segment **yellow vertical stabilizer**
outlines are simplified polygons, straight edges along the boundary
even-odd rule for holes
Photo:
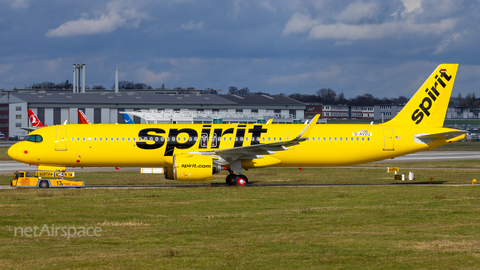
[[[424,126],[435,127],[442,127],[444,122],[458,67],[458,64],[440,64],[435,70],[400,112],[391,120],[384,124],[387,125]]]

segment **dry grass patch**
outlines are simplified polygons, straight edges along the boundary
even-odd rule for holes
[[[150,226],[150,224],[141,222],[133,221],[122,222],[114,221],[106,221],[106,220],[97,224],[100,226],[104,226],[123,227],[127,227],[144,226]]]

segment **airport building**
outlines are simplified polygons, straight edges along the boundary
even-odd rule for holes
[[[69,91],[42,91],[27,89],[31,91],[10,91],[2,92],[0,99],[0,132],[10,137],[18,136],[23,138],[28,132],[21,128],[30,126],[27,109],[31,109],[38,117],[42,123],[49,126],[62,124],[66,121],[70,124],[79,124],[77,110],[82,110],[92,123],[104,124],[123,123],[123,117],[120,111],[132,112],[139,111],[167,115],[171,115],[170,123],[184,121],[184,123],[211,123],[214,118],[223,118],[223,123],[256,123],[257,119],[273,118],[274,123],[292,123],[296,119],[304,119],[306,104],[284,96],[256,95],[245,96],[202,94],[191,92],[164,94],[159,94],[154,91],[128,91],[116,92],[105,90],[96,92],[76,93]],[[145,119],[138,117],[134,117],[134,123],[146,123]],[[179,115],[184,120],[176,119]]]

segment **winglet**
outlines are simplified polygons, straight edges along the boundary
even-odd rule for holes
[[[313,129],[314,126],[317,122],[320,116],[320,114],[317,114],[311,121],[302,131],[297,137],[297,139],[303,138],[307,138]]]

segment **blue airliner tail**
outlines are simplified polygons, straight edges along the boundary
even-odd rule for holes
[[[131,117],[127,114],[124,112],[122,112],[123,117],[125,125],[126,124],[135,124]]]

